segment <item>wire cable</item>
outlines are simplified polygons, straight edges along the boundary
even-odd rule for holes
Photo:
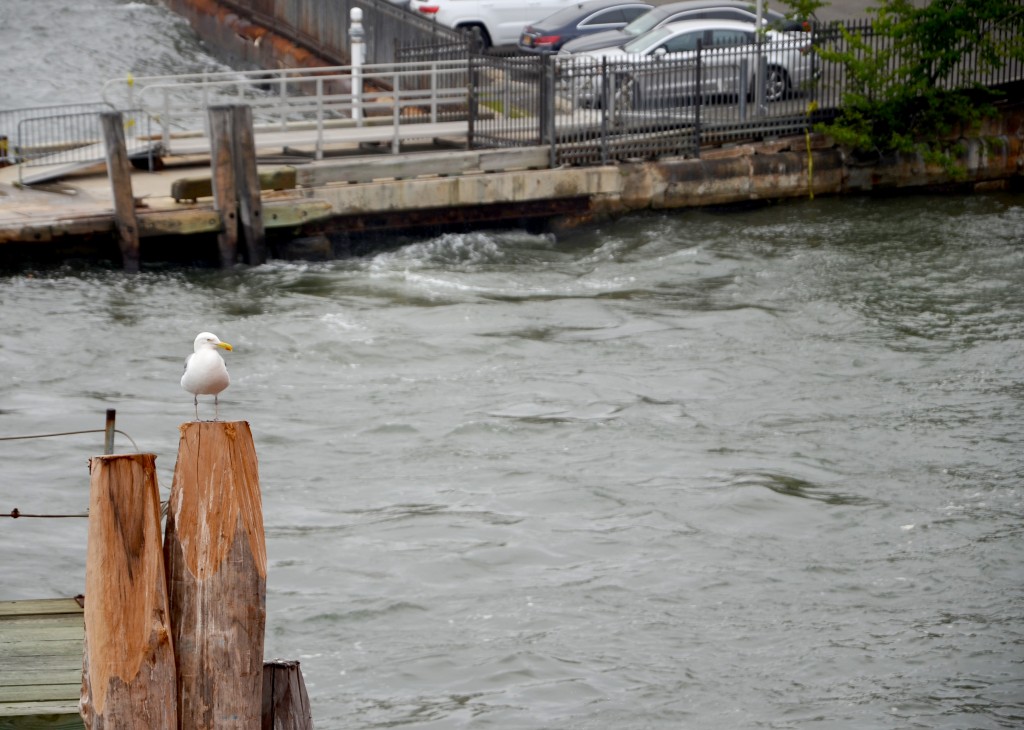
[[[99,433],[106,433],[106,429],[95,429],[88,430],[40,434],[20,436],[14,436],[0,437],[0,441],[7,441],[64,436]],[[139,448],[132,438],[127,433],[115,428],[114,432],[123,436],[129,440],[137,453],[139,453]]]

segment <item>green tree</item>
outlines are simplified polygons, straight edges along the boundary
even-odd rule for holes
[[[841,26],[832,27],[832,41],[825,40],[818,51],[823,59],[840,63],[844,67],[845,87],[840,114],[834,122],[818,127],[839,142],[859,150],[881,153],[896,151],[924,151],[927,158],[957,172],[950,156],[942,152],[938,142],[958,128],[968,128],[993,111],[991,104],[998,94],[985,86],[986,75],[1011,59],[1024,59],[1024,8],[1019,0],[933,0],[923,7],[910,0],[881,0],[872,20],[873,39]]]

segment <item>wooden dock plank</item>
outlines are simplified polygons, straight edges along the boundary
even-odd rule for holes
[[[8,715],[4,713],[4,708],[0,708],[0,730],[84,730],[84,723],[77,714],[71,715],[67,706],[41,702],[39,703],[26,703],[14,706],[12,714]]]
[[[84,611],[75,598],[58,598],[56,599],[44,599],[9,601],[0,601],[0,618],[9,616],[13,617],[37,615],[62,614],[75,614],[82,615]]]
[[[84,611],[73,598],[0,602],[0,730],[77,730],[84,727],[78,708],[81,689],[84,628]]]

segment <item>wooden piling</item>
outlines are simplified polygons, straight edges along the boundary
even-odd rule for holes
[[[160,502],[153,454],[97,456],[90,460],[91,486],[86,570],[85,639],[80,710],[87,729],[142,728],[174,730],[178,727],[175,703],[175,671],[166,583],[160,537]]]
[[[266,554],[256,453],[248,423],[242,422],[195,422],[183,423],[170,497],[164,546],[177,669],[178,711],[181,729],[250,730],[260,725],[263,678],[263,654],[265,619]]]
[[[251,266],[265,263],[267,259],[265,232],[262,210],[261,189],[257,167],[252,112],[250,107],[245,105],[234,106],[232,139],[236,182],[238,189],[239,222],[246,246],[246,260]]]
[[[140,264],[139,243],[139,228],[135,208],[131,179],[131,166],[127,152],[124,134],[122,116],[120,112],[102,112],[100,118],[105,142],[106,162],[113,193],[115,227],[124,270],[130,273],[138,273]]]
[[[277,660],[264,663],[262,705],[262,730],[312,730],[313,724],[309,701],[300,666],[298,661]]]
[[[222,223],[222,229],[218,235],[218,244],[221,268],[233,267],[237,260],[238,228],[238,197],[233,154],[232,132],[233,128],[233,106],[210,106],[208,113],[211,147],[211,168],[212,188],[215,209],[219,212]]]

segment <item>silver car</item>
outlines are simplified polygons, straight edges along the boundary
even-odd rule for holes
[[[603,78],[613,78],[609,91],[616,106],[636,109],[677,106],[692,102],[699,94],[700,98],[753,96],[759,67],[764,67],[765,84],[764,101],[777,101],[800,89],[813,78],[813,56],[806,34],[767,30],[759,40],[754,23],[725,20],[694,20],[670,24],[652,30],[621,46],[559,57],[563,77],[570,78],[572,91],[578,104],[595,108],[603,103]],[[698,74],[698,42],[701,48]]]

